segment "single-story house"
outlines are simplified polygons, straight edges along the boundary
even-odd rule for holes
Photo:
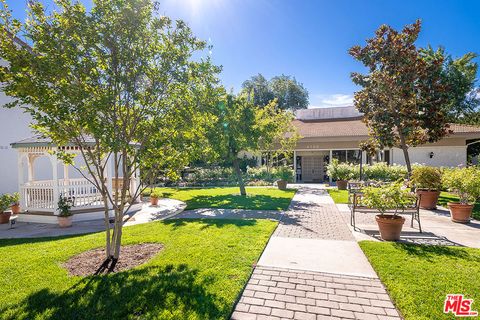
[[[362,119],[362,115],[353,107],[335,107],[329,108],[307,109],[296,111],[294,125],[301,137],[297,143],[294,152],[293,164],[296,171],[296,182],[323,182],[331,180],[325,172],[330,159],[337,159],[341,162],[358,163],[369,163],[382,161],[388,164],[405,164],[404,156],[402,150],[395,148],[387,149],[380,152],[373,158],[360,151],[359,144],[368,139],[368,130]],[[471,143],[476,143],[480,136],[480,127],[467,125],[451,124],[450,129],[454,132],[437,142],[409,148],[410,162],[440,167],[451,167],[467,164],[467,146]]]

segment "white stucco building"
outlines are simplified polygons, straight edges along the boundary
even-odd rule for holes
[[[371,159],[364,151],[361,157],[359,144],[368,139],[368,131],[366,126],[362,121],[362,115],[353,107],[337,107],[333,108],[306,109],[297,111],[294,123],[301,137],[296,146],[294,153],[294,164],[297,182],[322,182],[330,180],[326,173],[326,168],[331,158],[337,158],[340,162],[359,163],[361,158],[364,164],[373,161],[383,161],[389,164],[405,164],[404,156],[402,150],[395,148],[382,151],[375,159]],[[454,132],[436,143],[427,144],[409,149],[411,163],[416,163],[439,167],[443,166],[449,167],[467,164],[467,141],[476,139],[480,139],[480,127],[464,125],[451,124],[450,129]]]

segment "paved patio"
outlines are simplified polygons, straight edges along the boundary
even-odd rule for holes
[[[423,233],[419,233],[417,222],[414,222],[414,228],[410,227],[411,216],[405,214],[406,221],[402,230],[401,241],[411,243],[433,245],[463,246],[480,248],[480,221],[474,220],[467,224],[455,223],[451,221],[448,209],[439,206],[436,210],[420,210],[420,215]],[[354,231],[352,227],[349,227],[357,240],[380,240],[378,229],[375,219],[376,213],[356,213],[356,222],[357,230]],[[347,204],[336,204],[345,219],[350,219],[350,212]]]
[[[9,224],[0,225],[0,238],[26,238],[47,237],[71,235],[98,232],[105,230],[104,219],[74,222],[71,228],[60,228],[57,224],[37,223],[33,223],[17,222],[11,229]],[[186,204],[180,201],[172,199],[160,199],[158,206],[152,206],[148,203],[143,204],[141,210],[133,211],[129,214],[125,216],[124,225],[127,226],[159,220],[163,220],[177,214],[185,209]]]
[[[348,227],[345,215],[340,212],[322,186],[301,186],[292,201],[290,208],[286,211],[260,259],[232,315],[232,319],[240,320],[245,319],[401,319],[382,284],[355,240]]]

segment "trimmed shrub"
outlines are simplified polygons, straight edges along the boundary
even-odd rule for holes
[[[421,189],[433,191],[437,191],[441,190],[442,186],[442,173],[439,168],[420,165],[414,166],[412,170],[411,181],[412,186],[418,189]]]
[[[474,203],[480,196],[480,168],[471,166],[473,167],[459,168],[445,168],[443,174],[442,178],[443,186],[450,191],[456,193],[460,199],[460,203],[465,204],[470,203]]]

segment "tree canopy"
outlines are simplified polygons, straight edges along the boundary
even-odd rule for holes
[[[231,94],[224,94],[214,107],[212,126],[208,133],[210,147],[211,153],[208,155],[211,160],[226,159],[232,162],[237,175],[240,191],[242,195],[246,195],[246,191],[244,185],[238,159],[239,152],[243,151],[247,151],[255,153],[264,150],[276,150],[276,152],[288,152],[293,146],[298,138],[295,129],[292,124],[293,116],[291,112],[277,108],[277,103],[276,98],[264,106],[256,105],[251,97],[246,94],[235,95]]]
[[[308,91],[304,88],[303,84],[298,82],[294,77],[284,75],[276,76],[269,81],[262,75],[258,74],[245,81],[242,85],[243,92],[254,95],[254,104],[263,106],[268,104],[272,99],[277,99],[277,106],[279,109],[296,111],[295,110],[308,108],[309,98]]]
[[[417,48],[415,44],[421,29],[421,23],[418,19],[414,24],[405,26],[400,33],[389,26],[383,25],[376,31],[375,37],[367,40],[364,47],[356,45],[348,51],[355,59],[363,63],[368,69],[368,74],[354,72],[351,76],[354,83],[363,88],[354,95],[354,106],[364,114],[364,120],[368,128],[371,139],[361,146],[370,151],[387,147],[397,147],[403,150],[408,170],[411,174],[411,166],[407,148],[430,142],[437,141],[449,133],[448,116],[447,107],[452,101],[446,93],[448,86],[444,81],[443,68],[445,61],[445,56],[438,54],[432,54],[427,61],[422,50]]]
[[[32,116],[34,129],[58,145],[73,143],[79,147],[87,168],[87,174],[83,173],[100,191],[104,201],[107,250],[107,258],[114,265],[119,256],[124,212],[139,195],[140,189],[130,190],[129,180],[140,168],[144,179],[157,176],[159,168],[171,171],[185,164],[199,151],[198,140],[205,132],[206,125],[205,106],[210,104],[218,85],[217,75],[219,68],[211,64],[209,58],[193,59],[191,55],[204,51],[206,43],[196,38],[186,24],[159,14],[156,5],[150,0],[97,0],[89,12],[80,2],[68,0],[56,0],[57,10],[49,13],[39,1],[28,2],[28,18],[25,23],[13,19],[5,1],[2,1],[0,37],[0,54],[9,64],[0,67],[1,90],[14,99],[7,107],[21,106]],[[107,177],[122,180],[121,188],[111,193],[108,189]],[[111,233],[108,221],[110,207],[115,212],[115,225]],[[57,152],[58,157],[75,166],[75,160],[67,154]],[[31,46],[19,45],[16,36],[22,35]],[[108,172],[108,159],[113,159],[113,177]],[[87,141],[94,141],[93,148]]]

